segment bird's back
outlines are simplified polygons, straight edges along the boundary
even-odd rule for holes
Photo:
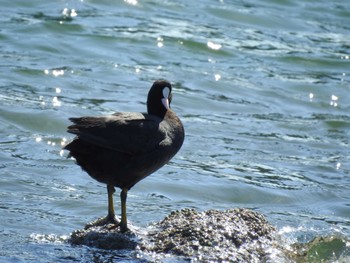
[[[170,160],[180,148],[184,137],[182,124],[173,112],[169,111],[175,115],[176,122],[167,118],[162,119],[156,116],[152,115],[137,113],[117,113],[113,115],[101,117],[92,117],[72,118],[70,119],[74,124],[68,127],[68,132],[78,135],[75,139],[65,147],[76,160],[79,165],[92,177],[98,181],[122,188],[126,188],[130,189],[136,183],[160,168]]]

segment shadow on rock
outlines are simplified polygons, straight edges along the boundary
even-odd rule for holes
[[[132,231],[127,231],[126,233],[122,233],[119,231],[119,227],[114,224],[109,223],[105,224],[101,224],[101,222],[105,221],[105,218],[101,218],[89,223],[81,230],[77,230],[72,233],[69,242],[74,245],[84,245],[104,249],[136,249],[137,245],[141,242],[141,240],[136,232]]]

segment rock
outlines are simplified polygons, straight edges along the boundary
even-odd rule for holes
[[[288,251],[295,260],[297,262],[349,262],[350,256],[350,250],[348,244],[349,241],[342,237],[332,236],[326,236],[324,237],[316,237],[312,240],[307,243],[299,243],[293,244],[290,251]]]
[[[100,224],[105,218],[97,219],[97,220],[87,224],[84,229],[74,231],[71,235],[69,242],[75,245],[83,245],[105,249],[135,249],[140,242],[140,240],[136,234],[130,231],[125,233],[121,233],[116,225],[112,224]]]
[[[146,234],[136,230],[129,231],[123,234],[119,232],[119,228],[114,225],[101,225],[101,219],[87,225],[86,229],[74,231],[71,235],[70,242],[77,245],[84,245],[107,249],[125,249],[136,250],[138,257],[150,260],[160,260],[170,257],[198,262],[264,262],[269,261],[288,262],[280,247],[275,228],[259,213],[246,209],[233,209],[224,211],[210,210],[201,212],[191,209],[186,209],[179,211],[173,212],[160,222],[153,225],[148,229]]]
[[[201,213],[191,209],[186,209],[177,212],[173,212],[162,221],[152,226],[155,230],[148,233],[148,241],[140,245],[140,249],[147,253],[173,254],[192,261],[205,262],[265,262],[273,257],[275,258],[284,259],[284,255],[277,250],[278,244],[275,238],[276,237],[275,228],[267,222],[264,216],[256,212],[246,209],[234,209],[225,211],[209,210]]]

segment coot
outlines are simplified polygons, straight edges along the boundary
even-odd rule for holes
[[[126,203],[127,193],[134,185],[166,164],[180,149],[184,140],[184,129],[180,120],[170,106],[172,98],[172,86],[168,81],[160,79],[154,82],[148,94],[147,103],[147,113],[127,112],[119,112],[108,116],[69,118],[73,125],[68,127],[68,132],[77,135],[72,141],[63,148],[71,152],[68,156],[73,156],[76,160],[77,164],[93,178],[100,182],[107,184],[108,200],[108,214],[104,221],[118,224],[115,218],[113,199],[114,187],[119,187],[121,191],[121,220],[119,224],[121,232],[127,231]]]

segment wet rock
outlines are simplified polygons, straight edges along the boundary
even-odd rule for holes
[[[87,224],[84,229],[74,231],[71,235],[69,242],[74,245],[83,245],[105,249],[135,249],[140,242],[139,238],[134,232],[130,231],[123,233],[120,232],[118,227],[114,224],[103,224],[104,217],[102,218]]]
[[[135,250],[139,257],[152,261],[162,262],[162,259],[171,257],[177,259],[189,260],[193,262],[268,262],[288,262],[279,248],[279,242],[274,227],[270,225],[263,215],[247,209],[235,209],[223,211],[211,210],[201,212],[191,209],[186,209],[179,211],[173,212],[160,222],[153,225],[145,233],[135,230],[122,234],[114,225],[101,225],[99,221],[88,224],[85,229],[73,232],[70,239],[71,244],[91,246],[106,249],[128,249]]]
[[[288,251],[295,260],[297,262],[349,262],[350,256],[350,249],[348,245],[348,241],[343,237],[331,236],[327,236],[323,237],[317,237],[307,243],[299,243],[293,244],[290,251]]]
[[[146,252],[177,255],[192,261],[205,262],[211,261],[218,262],[265,262],[274,258],[284,259],[284,255],[277,249],[278,243],[275,239],[276,236],[274,227],[268,223],[264,216],[256,212],[246,209],[235,209],[224,211],[211,210],[203,212],[198,212],[194,210],[187,209],[173,212],[162,221],[154,226],[155,230],[148,233],[148,241],[140,245],[140,249]]]

